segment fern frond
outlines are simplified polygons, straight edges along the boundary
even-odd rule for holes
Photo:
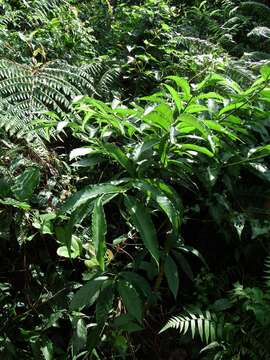
[[[187,315],[181,315],[172,317],[162,329],[161,332],[162,332],[170,328],[173,328],[179,330],[180,334],[184,335],[190,330],[193,339],[197,333],[203,342],[207,343],[212,342],[216,340],[218,334],[222,333],[222,324],[217,318],[215,314],[212,314],[208,311],[203,312],[199,310],[197,310],[194,312],[187,311]]]
[[[261,26],[257,26],[259,27],[256,27],[249,32],[247,36],[249,37],[251,36],[262,37],[268,39],[270,39],[270,28]]]
[[[270,294],[270,255],[269,255],[266,260],[265,263],[265,284],[268,291]]]
[[[256,15],[264,19],[270,16],[270,7],[260,2],[254,1],[244,1],[239,5],[239,9],[244,11],[248,12],[249,15]]]

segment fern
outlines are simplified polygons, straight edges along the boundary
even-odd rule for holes
[[[223,326],[222,322],[220,321],[214,313],[212,315],[208,310],[204,313],[197,308],[195,312],[187,311],[187,315],[181,315],[173,317],[166,324],[161,331],[162,332],[170,328],[173,328],[179,330],[180,334],[184,335],[190,330],[193,339],[197,333],[199,335],[201,340],[206,343],[212,342],[216,340],[221,335]]]
[[[46,153],[46,147],[42,139],[44,130],[37,132],[33,125],[33,121],[40,117],[44,112],[53,111],[63,120],[68,121],[71,117],[74,118],[78,117],[71,106],[71,99],[79,95],[89,94],[98,96],[109,97],[111,87],[115,79],[118,75],[118,69],[109,69],[106,65],[101,62],[83,65],[79,67],[70,65],[64,62],[58,61],[50,62],[44,65],[34,67],[23,65],[7,60],[0,60],[0,127],[4,128],[6,132],[18,139],[24,139],[28,144],[33,143],[32,149],[43,158]]]
[[[270,29],[267,27],[257,26],[259,27],[256,27],[249,32],[247,36],[251,36],[262,37],[268,39],[270,39]]]
[[[267,290],[267,291],[270,295],[270,256],[268,256],[265,262],[265,283]]]

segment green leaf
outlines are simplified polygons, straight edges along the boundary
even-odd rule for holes
[[[112,308],[113,304],[114,295],[113,291],[114,289],[113,284],[111,280],[108,280],[103,283],[100,293],[100,294],[96,303],[96,320],[98,324],[104,324]]]
[[[0,204],[10,206],[21,209],[26,210],[32,209],[31,208],[31,206],[25,202],[23,202],[10,198],[6,198],[4,199],[0,199]]]
[[[119,293],[128,312],[131,315],[137,320],[140,322],[142,321],[142,314],[143,310],[141,298],[140,297],[136,290],[131,283],[127,283],[129,282],[123,280],[119,280],[118,283],[118,289]]]
[[[125,196],[125,205],[127,209],[131,216],[131,219],[138,232],[140,233],[141,237],[146,248],[150,253],[157,263],[159,259],[159,251],[158,244],[155,227],[154,226],[150,215],[147,209],[139,202],[133,197],[129,196]]]
[[[104,261],[106,250],[106,243],[105,238],[107,230],[107,225],[104,211],[102,203],[102,197],[100,197],[96,202],[94,208],[92,216],[92,231],[93,241],[96,252],[96,257],[99,263],[102,272],[103,271],[105,270],[105,261]]]
[[[190,105],[185,108],[185,112],[188,113],[196,113],[205,111],[209,111],[209,110],[206,106],[198,104],[192,104]]]
[[[260,68],[260,72],[264,80],[269,80],[270,76],[270,65],[268,64],[265,65]]]
[[[71,340],[71,343],[73,348],[73,352],[74,354],[78,354],[82,348],[83,349],[85,347],[87,340],[87,328],[85,322],[82,318],[75,318],[75,323],[73,336]]]
[[[198,120],[195,116],[191,114],[183,113],[177,119],[177,127],[176,125],[177,130],[181,133],[194,133],[194,129],[197,129],[206,139],[208,134],[206,127],[205,129],[204,123],[200,120]]]
[[[169,92],[171,96],[174,101],[179,113],[180,113],[181,110],[183,106],[182,107],[182,103],[179,95],[175,89],[169,85],[165,84],[164,85]]]
[[[53,343],[51,341],[47,340],[46,345],[45,343],[42,347],[41,345],[41,349],[40,349],[43,356],[45,360],[53,360],[54,356],[53,351]]]
[[[60,210],[60,213],[65,213],[69,211],[73,212],[79,208],[82,205],[94,199],[99,196],[106,194],[115,194],[126,191],[124,190],[127,190],[123,187],[115,185],[112,183],[102,183],[104,184],[99,184],[87,186],[81,190],[72,195],[67,200],[63,205]]]
[[[109,156],[115,159],[123,168],[127,170],[130,175],[133,176],[135,172],[134,164],[133,164],[132,160],[128,158],[120,148],[114,144],[110,143],[103,143],[102,146],[102,148],[104,148],[108,156]]]
[[[124,271],[119,273],[119,276],[124,278],[127,281],[133,285],[139,293],[141,293],[147,298],[149,298],[151,295],[151,288],[147,280],[142,276],[134,272],[128,271]]]
[[[164,266],[165,274],[169,287],[175,298],[176,300],[178,292],[179,288],[179,281],[178,270],[176,265],[174,261],[170,255],[169,254],[166,258]]]
[[[102,284],[109,278],[105,276],[100,276],[93,279],[92,279],[80,288],[73,297],[70,305],[70,309],[72,310],[76,310],[85,306],[91,306],[96,300],[98,296]]]
[[[193,144],[186,144],[178,145],[177,143],[177,148],[181,150],[191,150],[197,152],[202,153],[210,157],[212,157],[215,155],[212,152],[205,147],[200,146]]]
[[[193,272],[188,262],[182,254],[177,251],[173,250],[173,254],[176,259],[178,263],[181,267],[190,280],[193,280],[194,278]]]
[[[61,257],[70,258],[74,258],[79,257],[81,253],[82,247],[80,239],[73,235],[71,241],[70,252],[67,246],[62,246],[57,249],[57,255]]]
[[[132,182],[133,186],[143,191],[144,191],[155,201],[168,217],[172,225],[175,232],[178,232],[181,220],[180,218],[180,214],[174,204],[167,195],[167,194],[160,189],[153,181],[149,180],[137,180]]]
[[[173,112],[170,106],[166,103],[162,102],[158,105],[147,108],[142,119],[145,123],[149,124],[149,125],[157,127],[168,132],[173,121]]]
[[[66,223],[65,225],[59,226],[56,227],[56,236],[59,242],[67,249],[69,257],[71,258],[71,252],[72,234],[72,227],[70,223]]]
[[[95,150],[94,150],[90,147],[86,148],[86,147],[84,148],[79,148],[73,149],[70,153],[69,160],[73,160],[74,158],[82,156],[95,152]]]
[[[40,180],[40,170],[36,167],[30,167],[32,168],[27,168],[22,174],[15,178],[15,182],[11,189],[15,196],[17,200],[22,201],[27,200],[31,198],[35,189],[39,184]]]
[[[115,318],[113,325],[116,328],[118,328],[122,330],[122,331],[126,331],[130,333],[143,330],[143,327],[138,324],[139,323],[134,322],[134,317],[133,317],[127,313],[128,314],[122,314],[119,316]]]
[[[184,98],[185,100],[189,100],[191,96],[190,87],[190,86],[187,80],[178,76],[169,76],[165,78],[169,79],[175,81],[175,82],[182,90],[184,94]]]
[[[236,140],[238,138],[234,134],[229,131],[224,127],[218,123],[214,121],[210,120],[206,120],[205,119],[204,124],[211,129],[224,134],[231,138],[232,140]]]
[[[248,103],[242,102],[238,102],[236,103],[231,103],[228,105],[222,108],[219,112],[219,116],[227,112],[232,111],[233,113],[233,111],[241,108],[242,109],[248,108],[250,105],[246,104]]]

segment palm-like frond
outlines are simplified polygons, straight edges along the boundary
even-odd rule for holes
[[[222,329],[223,325],[221,321],[218,320],[216,315],[212,314],[208,311],[203,312],[198,309],[195,311],[188,311],[186,315],[181,315],[173,317],[166,324],[161,331],[162,332],[170,328],[173,328],[179,330],[180,334],[185,335],[190,329],[191,333],[193,339],[196,334],[200,334],[199,335],[202,341],[207,343],[215,341],[218,336],[218,334],[222,333]]]
[[[265,282],[267,289],[270,295],[270,256],[268,256],[265,262]]]

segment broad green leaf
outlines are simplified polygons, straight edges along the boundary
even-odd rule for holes
[[[264,80],[269,80],[270,76],[270,64],[267,64],[265,65],[260,68],[260,72]]]
[[[15,196],[17,200],[22,201],[27,200],[31,198],[35,189],[39,184],[40,180],[40,170],[36,167],[32,167],[27,169],[22,173],[22,174],[15,178],[15,180],[14,184],[11,189]]]
[[[53,360],[54,356],[53,351],[53,343],[49,340],[47,340],[45,344],[41,346],[40,350],[41,350],[42,355],[45,360]]]
[[[201,99],[212,99],[223,100],[224,98],[223,96],[215,92],[209,92],[207,93],[202,93],[197,96],[196,96],[192,99],[193,101],[194,102]]]
[[[147,209],[139,202],[133,197],[129,196],[125,196],[125,205],[127,209],[131,216],[131,219],[135,227],[140,234],[144,244],[146,248],[150,253],[157,263],[159,259],[159,250],[155,227],[154,226],[150,215]]]
[[[210,320],[206,320],[205,318],[204,323],[204,328],[205,340],[208,345],[210,334]]]
[[[12,198],[7,198],[3,199],[0,199],[0,204],[10,206],[21,209],[26,210],[27,210],[31,209],[31,207],[28,203],[19,201]]]
[[[87,327],[85,322],[84,319],[80,318],[75,318],[74,330],[71,342],[73,349],[73,354],[78,354],[82,348],[83,349],[85,347],[87,340]]]
[[[34,220],[32,224],[33,227],[37,229],[39,229],[42,234],[48,234],[52,235],[53,233],[53,228],[52,219],[53,221],[56,217],[56,214],[52,212],[53,213],[44,214],[40,215],[36,218]]]
[[[100,155],[101,154],[94,154],[92,155],[77,161],[71,164],[72,167],[78,167],[76,168],[85,167],[94,167],[94,166],[103,162],[107,160],[106,159],[105,157]]]
[[[124,278],[127,281],[133,285],[139,293],[141,293],[147,298],[149,298],[151,294],[151,288],[147,280],[142,276],[134,272],[128,271],[123,271],[119,273],[119,276]]]
[[[145,158],[150,151],[152,153],[153,146],[157,144],[158,144],[159,140],[158,138],[155,139],[151,139],[140,143],[134,148],[133,155],[133,159],[136,163],[137,162]]]
[[[178,292],[179,288],[179,281],[178,270],[176,265],[174,261],[170,255],[169,254],[166,258],[164,266],[165,274],[169,287],[175,298],[176,300]]]
[[[109,278],[105,276],[99,276],[89,281],[78,290],[73,297],[70,305],[70,309],[72,310],[76,310],[83,307],[87,306],[91,306],[96,300],[100,291],[102,284]]]
[[[133,316],[137,321],[141,322],[142,320],[143,305],[140,297],[133,285],[123,280],[119,280],[118,283],[118,291],[129,314]]]
[[[210,157],[212,157],[215,155],[212,152],[205,147],[200,146],[193,144],[183,144],[181,145],[177,145],[177,148],[182,151],[189,150],[191,150],[197,152],[202,153]]]
[[[128,314],[121,314],[120,316],[116,317],[113,323],[114,328],[118,328],[122,330],[122,331],[126,331],[129,333],[130,333],[143,330],[143,327],[134,321],[134,317],[133,317],[127,313]]]
[[[204,80],[196,85],[196,90],[201,90],[206,87],[207,87],[211,84],[213,84],[218,83],[222,85],[226,88],[230,90],[232,90],[238,94],[240,94],[242,91],[241,87],[234,81],[219,74],[213,73],[205,78]]]
[[[155,185],[163,192],[168,196],[173,203],[180,215],[180,222],[182,221],[183,209],[183,204],[181,199],[178,193],[172,186],[168,185],[164,182],[160,181],[155,181]]]
[[[111,280],[106,280],[108,281],[104,282],[100,292],[100,294],[96,303],[96,311],[95,316],[96,314],[96,320],[98,324],[103,324],[106,320],[109,314],[109,313],[113,307],[113,303],[114,295],[113,291],[114,289],[113,284]]]
[[[239,108],[244,109],[250,106],[244,102],[238,102],[236,103],[231,103],[228,105],[222,108],[219,113],[219,116],[223,114],[231,111],[232,113],[234,110],[241,109]]]
[[[205,111],[209,111],[208,107],[204,106],[205,105],[196,104],[192,104],[190,105],[185,108],[185,112],[188,113],[196,113]]]
[[[197,129],[206,139],[208,134],[208,133],[202,121],[196,118],[195,116],[191,114],[183,113],[177,119],[177,127],[176,125],[177,130],[181,133],[185,133],[194,132],[194,129]]]
[[[110,143],[103,143],[102,146],[102,148],[104,148],[108,156],[109,156],[115,159],[123,168],[127,170],[130,175],[133,176],[135,171],[134,165],[131,159],[129,159],[119,147],[114,144]]]
[[[169,85],[165,84],[164,85],[169,92],[171,96],[174,101],[179,113],[180,113],[181,110],[183,106],[182,107],[182,103],[179,95],[175,89]]]
[[[79,238],[73,235],[71,241],[70,252],[67,246],[62,246],[57,249],[57,255],[61,257],[70,258],[75,258],[80,256],[82,250],[82,246],[81,242]]]
[[[169,76],[165,78],[169,79],[175,81],[175,82],[182,90],[184,94],[184,98],[185,100],[189,100],[191,96],[190,87],[190,86],[187,80],[178,76]]]
[[[180,215],[172,202],[165,192],[162,191],[159,187],[154,184],[156,183],[149,181],[151,180],[137,180],[133,182],[132,181],[133,186],[141,190],[141,191],[145,191],[150,197],[151,199],[155,201],[168,217],[175,231],[178,232],[180,224],[181,218],[180,220]]]
[[[203,324],[203,320],[202,318],[198,318],[197,323],[199,335],[201,339],[202,343],[204,340],[204,335]]]
[[[86,147],[84,148],[79,148],[73,149],[70,153],[69,160],[73,160],[74,158],[86,155],[94,152],[95,154],[96,150],[92,150],[94,149],[90,147]]]
[[[145,123],[149,124],[149,125],[157,127],[168,132],[171,125],[173,121],[173,112],[171,108],[167,103],[163,102],[161,104],[154,106],[153,107],[151,111],[143,116],[142,119]]]
[[[182,254],[177,251],[173,251],[173,254],[178,263],[181,267],[190,280],[193,280],[194,278],[193,272],[188,262]]]
[[[86,203],[98,197],[99,196],[106,194],[115,194],[126,191],[124,190],[127,190],[123,187],[115,185],[112,183],[104,183],[102,184],[90,185],[75,193],[69,198],[67,200],[63,205],[60,210],[60,213],[64,213],[69,211],[73,212]]]
[[[238,138],[238,137],[233,134],[233,133],[229,131],[224,127],[218,123],[214,121],[210,120],[204,120],[204,124],[211,129],[224,134],[231,138],[233,140],[239,139]]]
[[[95,247],[96,253],[96,257],[99,263],[101,270],[104,271],[105,269],[105,261],[104,261],[106,250],[106,243],[105,238],[107,230],[107,225],[104,211],[102,201],[102,197],[100,197],[96,202],[94,208],[92,216],[92,230],[93,242]]]
[[[56,229],[56,236],[59,242],[67,249],[69,257],[72,258],[71,253],[72,235],[72,227],[70,223],[65,223],[67,224],[57,226]],[[62,250],[63,252],[63,249]]]

